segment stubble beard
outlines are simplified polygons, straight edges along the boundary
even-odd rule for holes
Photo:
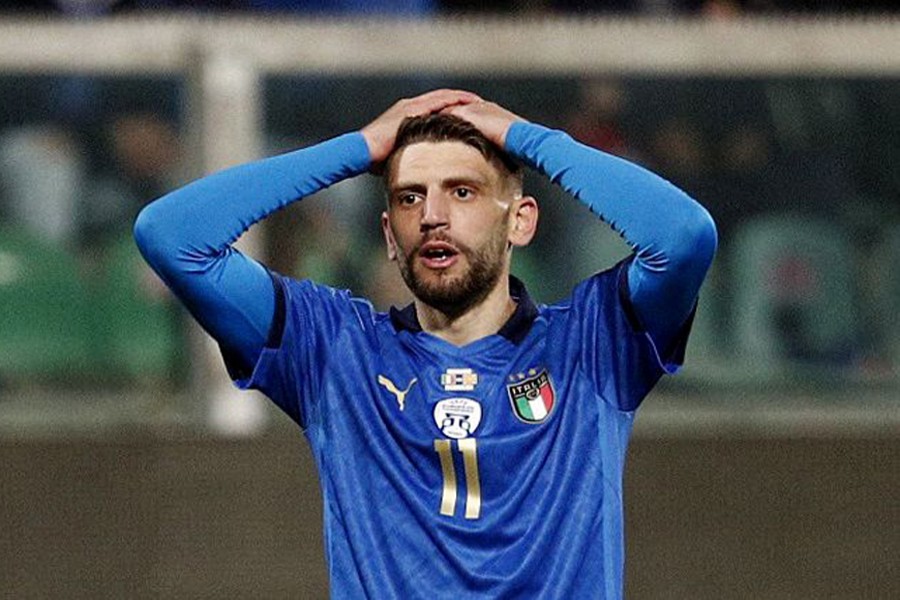
[[[398,264],[401,275],[407,286],[416,298],[431,307],[436,309],[452,318],[456,318],[482,302],[496,286],[504,271],[505,253],[507,249],[507,231],[503,228],[498,228],[492,237],[480,247],[473,249],[442,235],[430,236],[409,252],[401,256]],[[430,273],[425,277],[421,277],[415,270],[420,246],[427,241],[445,241],[453,244],[465,258],[468,265],[464,272],[451,275],[445,270]]]

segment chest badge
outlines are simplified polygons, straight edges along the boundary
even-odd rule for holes
[[[433,412],[434,421],[437,426],[446,437],[454,439],[464,439],[473,434],[482,420],[482,407],[478,401],[468,398],[449,398],[440,401],[435,404]]]
[[[533,369],[528,374],[533,375],[525,379],[524,374],[509,377],[517,381],[506,386],[513,410],[518,419],[529,424],[537,424],[546,420],[552,411],[555,404],[555,393],[554,388],[546,369],[538,372]]]
[[[473,391],[479,382],[478,374],[469,368],[448,368],[441,376],[441,384],[445,391]]]
[[[382,375],[378,375],[377,381],[391,393],[395,395],[400,410],[403,411],[405,407],[405,400],[406,396],[412,387],[417,381],[417,378],[413,378],[409,383],[405,390],[399,390],[391,380]]]

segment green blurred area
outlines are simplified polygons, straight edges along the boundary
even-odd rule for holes
[[[451,76],[424,73],[413,76],[269,76],[263,81],[263,132],[267,155],[308,144],[360,127],[397,98],[439,86],[469,88],[535,121],[564,129],[583,142],[631,159],[665,176],[703,203],[716,219],[720,234],[720,252],[702,293],[683,375],[666,382],[667,388],[697,394],[767,385],[791,390],[858,389],[896,391],[900,348],[897,263],[900,253],[900,179],[894,166],[900,161],[900,80],[888,78],[601,76]],[[0,87],[6,103],[0,119],[0,306],[0,391],[81,389],[184,392],[194,356],[187,350],[186,315],[141,260],[130,238],[131,223],[141,206],[185,181],[190,170],[184,90],[179,77],[109,77],[2,75]],[[409,301],[393,265],[385,260],[379,222],[384,197],[379,179],[365,174],[292,206],[265,222],[261,259],[283,273],[349,289],[383,308]],[[539,175],[530,173],[525,186],[542,206],[537,240],[515,256],[513,269],[539,302],[563,300],[576,282],[616,263],[631,251],[619,236],[577,202]]]

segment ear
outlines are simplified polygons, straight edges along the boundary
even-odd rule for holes
[[[397,259],[397,251],[396,244],[390,224],[388,213],[386,211],[382,213],[381,222],[383,232],[385,239],[387,251],[387,256],[389,260],[394,261]]]
[[[525,196],[514,201],[510,214],[510,224],[508,237],[509,243],[513,246],[523,247],[528,245],[532,240],[536,232],[539,212],[537,201],[532,196]]]

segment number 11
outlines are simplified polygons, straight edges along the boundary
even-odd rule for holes
[[[478,468],[476,439],[471,438],[457,440],[457,446],[463,458],[467,493],[465,515],[465,519],[478,519],[480,515],[481,501],[481,494]],[[454,516],[457,497],[457,481],[452,452],[452,440],[440,439],[434,441],[434,447],[439,456],[443,477],[443,484],[440,514],[447,516]]]

